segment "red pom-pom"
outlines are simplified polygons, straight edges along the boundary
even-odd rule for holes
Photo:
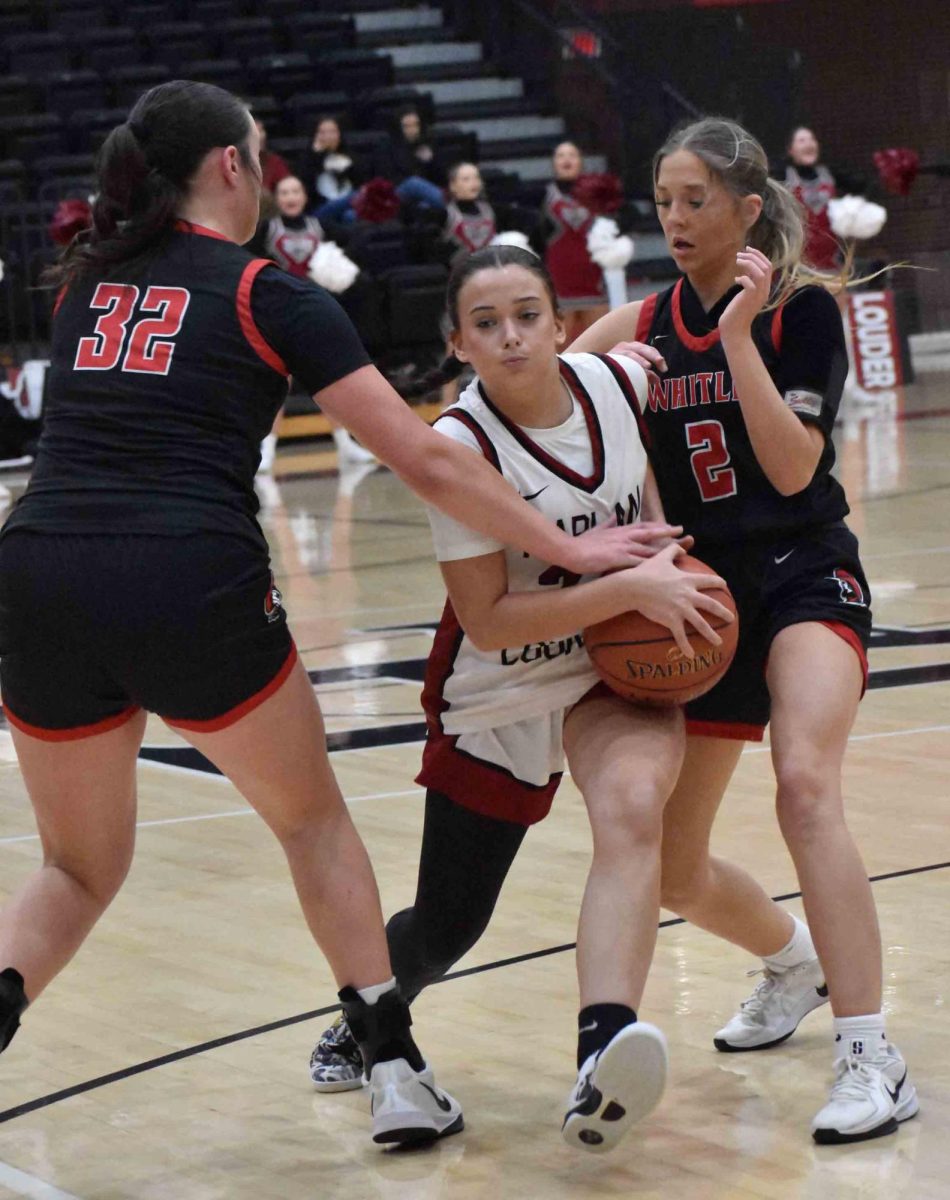
[[[353,199],[353,207],[359,220],[377,223],[381,223],[395,219],[400,212],[400,200],[392,182],[382,177],[376,177],[369,181],[359,189]]]
[[[609,215],[619,210],[623,203],[622,184],[616,175],[606,172],[585,174],[578,177],[572,191],[573,198],[595,216]]]
[[[908,195],[919,171],[920,160],[917,152],[909,148],[891,148],[873,153],[873,160],[883,185],[889,192],[899,195]]]
[[[92,212],[90,204],[84,199],[66,199],[59,202],[48,228],[51,239],[59,246],[68,246],[76,235],[90,228],[92,224]]]

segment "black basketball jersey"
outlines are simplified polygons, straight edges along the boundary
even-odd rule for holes
[[[45,423],[29,488],[5,526],[59,532],[187,534],[196,530],[230,532],[266,544],[254,517],[258,506],[253,486],[261,440],[266,436],[286,395],[291,370],[315,391],[369,361],[347,319],[321,288],[288,276],[268,260],[255,258],[222,235],[181,221],[158,251],[137,268],[113,271],[104,278],[79,278],[60,298],[54,320]]]
[[[827,440],[811,484],[796,495],[784,496],[768,481],[753,451],[719,335],[718,319],[739,288],[732,288],[707,314],[688,281],[683,277],[671,288],[644,300],[634,338],[658,348],[667,363],[668,373],[651,375],[644,418],[651,437],[650,454],[667,518],[694,536],[699,550],[706,544],[770,537],[840,521],[849,511],[843,489],[830,473],[835,458],[831,435],[847,369],[843,327],[836,304],[824,288],[804,287],[776,310],[759,314],[752,325],[752,337],[780,394],[802,420],[820,425]]]

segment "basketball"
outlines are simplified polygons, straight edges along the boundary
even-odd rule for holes
[[[702,695],[715,685],[727,670],[734,656],[739,632],[738,616],[731,624],[707,613],[708,623],[722,636],[722,645],[714,646],[688,626],[686,631],[695,656],[687,659],[678,647],[670,630],[635,611],[628,611],[584,629],[584,641],[592,662],[601,679],[616,693],[628,700],[663,707],[681,705]],[[678,567],[689,572],[715,574],[707,565],[685,554],[675,562]],[[736,615],[735,603],[729,590],[717,588],[706,592]]]

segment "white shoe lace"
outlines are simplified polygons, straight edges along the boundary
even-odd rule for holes
[[[875,1084],[878,1069],[864,1061],[849,1055],[835,1060],[834,1066],[836,1077],[829,1096],[829,1103],[843,1100],[860,1100],[865,1098],[868,1088]]]
[[[758,983],[750,996],[740,1004],[740,1009],[743,1015],[753,1018],[762,1015],[765,1005],[781,977],[767,967],[750,970],[746,972],[747,976],[752,977],[761,974],[765,977]]]

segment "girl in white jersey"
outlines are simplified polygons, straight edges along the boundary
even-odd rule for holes
[[[595,851],[580,915],[577,956],[580,991],[578,1077],[562,1128],[567,1141],[590,1150],[610,1149],[634,1121],[651,1110],[661,1096],[666,1070],[666,1044],[660,1030],[636,1019],[658,926],[660,845],[663,809],[682,762],[684,735],[680,710],[643,710],[620,699],[599,685],[578,632],[585,625],[634,608],[670,627],[687,652],[687,624],[718,642],[705,617],[728,612],[702,590],[719,582],[679,572],[673,562],[684,550],[672,540],[682,531],[658,522],[642,524],[643,563],[601,578],[572,575],[430,511],[436,552],[448,590],[448,603],[430,656],[423,697],[429,728],[420,781],[428,790],[417,904],[389,921],[388,935],[396,973],[407,996],[443,974],[480,937],[527,826],[547,815],[566,758],[590,817]],[[607,521],[634,522],[656,510],[655,487],[638,426],[647,377],[635,363],[592,355],[556,356],[565,332],[551,282],[539,259],[520,248],[492,247],[457,264],[448,288],[455,357],[474,366],[478,376],[436,428],[484,457],[550,520],[577,534]],[[347,1071],[346,1030],[338,1022],[313,1052],[312,1078],[324,1090],[360,1085],[360,1071]]]

